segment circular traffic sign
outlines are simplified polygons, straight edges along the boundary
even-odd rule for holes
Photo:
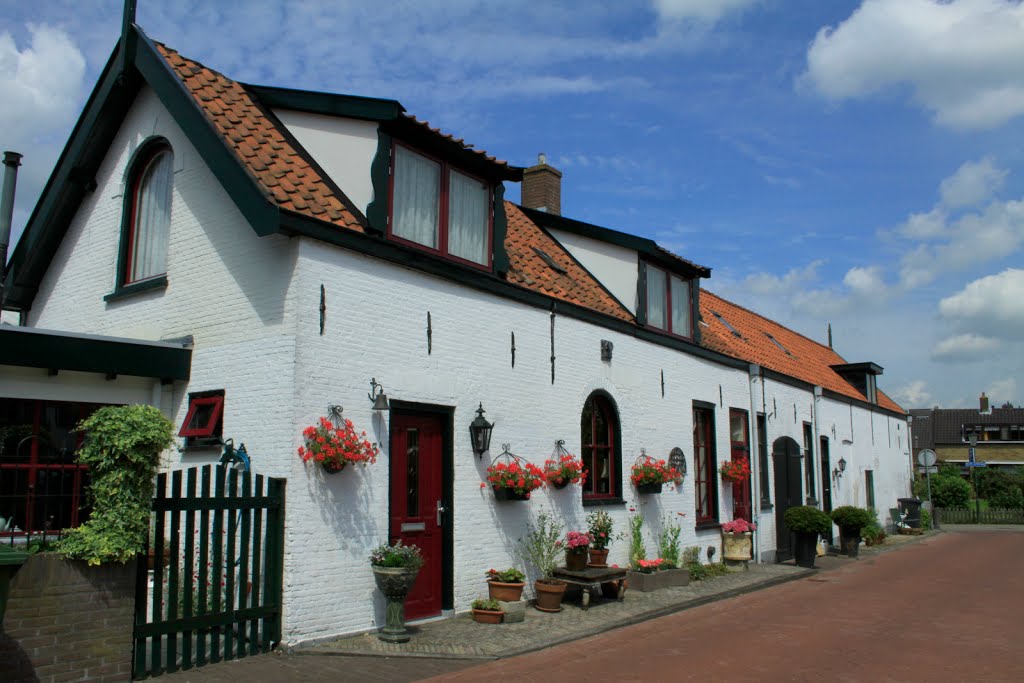
[[[917,456],[918,464],[924,467],[930,467],[934,466],[937,460],[936,453],[930,449],[922,449]]]

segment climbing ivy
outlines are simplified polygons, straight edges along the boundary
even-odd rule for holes
[[[93,565],[109,562],[127,562],[144,550],[153,488],[153,481],[160,453],[173,443],[173,425],[156,407],[142,405],[103,407],[80,422],[77,429],[86,433],[85,440],[76,455],[77,463],[89,466],[91,481],[89,493],[93,511],[88,522],[68,532],[58,544],[58,550],[68,558],[84,560]]]

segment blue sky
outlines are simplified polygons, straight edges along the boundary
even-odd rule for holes
[[[563,172],[563,214],[647,237],[713,270],[707,288],[823,342],[831,321],[836,349],[850,362],[873,361],[886,368],[880,385],[906,407],[974,406],[983,390],[997,403],[1024,401],[1024,7],[1018,0],[663,0],[605,3],[494,3],[463,0],[380,3],[348,2],[139,0],[137,21],[150,36],[239,81],[397,99],[413,114],[517,165],[531,165],[540,151]],[[24,153],[13,228],[16,239],[120,31],[121,2],[116,0],[27,2],[0,0],[0,147]]]

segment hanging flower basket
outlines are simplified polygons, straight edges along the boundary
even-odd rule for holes
[[[663,459],[656,460],[646,455],[645,451],[641,449],[641,454],[634,463],[631,470],[631,482],[637,487],[638,493],[661,493],[663,484],[681,479],[680,473],[674,468],[668,465],[667,461]]]
[[[748,458],[740,458],[726,461],[720,466],[719,471],[723,480],[735,483],[746,481],[750,476],[751,473]]]
[[[555,444],[555,448],[551,457],[545,461],[544,470],[544,477],[548,484],[557,489],[562,489],[571,484],[584,484],[586,480],[586,473],[583,468],[583,462],[564,448],[564,440],[558,440]]]
[[[332,414],[333,421],[321,416],[317,423],[306,427],[303,431],[304,445],[298,448],[298,455],[305,462],[313,462],[321,465],[325,472],[332,474],[342,471],[347,464],[370,464],[376,461],[378,450],[366,437],[365,431],[357,433],[351,420],[342,418],[339,411]]]
[[[544,473],[541,469],[509,451],[510,444],[505,443],[503,447],[503,452],[496,457],[487,469],[487,478],[490,483],[496,499],[500,501],[521,500],[528,500],[532,491],[542,487],[545,482]]]

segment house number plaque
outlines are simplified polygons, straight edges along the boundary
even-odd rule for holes
[[[669,466],[677,470],[685,478],[687,470],[685,455],[681,448],[676,447],[671,450],[668,461]]]

